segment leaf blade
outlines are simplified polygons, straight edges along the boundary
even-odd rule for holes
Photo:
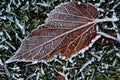
[[[84,3],[80,5],[76,4],[78,3],[71,2],[62,5],[56,8],[49,14],[45,24],[41,25],[38,29],[34,30],[33,31],[30,35],[26,38],[21,46],[14,56],[10,59],[12,61],[21,60],[19,61],[25,60],[30,61],[34,61],[47,60],[54,57],[54,55],[61,55],[66,57],[67,58],[72,57],[70,56],[78,52],[86,47],[90,45],[91,41],[97,37],[96,28],[96,24],[94,20],[97,16],[95,15],[98,15],[97,9],[92,6],[92,5]],[[73,4],[75,9],[76,7],[76,11],[80,9],[81,14],[77,16],[76,17],[77,12],[76,14],[73,10],[71,11],[69,10]],[[63,12],[62,9],[64,6],[67,11],[66,12],[63,8]],[[92,10],[97,13],[95,13],[93,16],[93,12],[91,10]],[[86,15],[83,15],[84,11],[86,12]],[[56,11],[57,9],[59,12],[58,14]],[[91,8],[90,11],[88,8]],[[67,23],[68,21],[69,23],[69,24]],[[71,3],[72,5],[70,5]],[[62,19],[62,23],[61,21]],[[9,60],[7,61],[9,62]],[[58,22],[55,22],[56,21]]]

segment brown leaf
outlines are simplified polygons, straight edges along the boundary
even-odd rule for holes
[[[78,52],[83,52],[91,46],[98,37],[97,38],[96,27],[96,23],[95,18],[97,18],[98,14],[98,12],[96,8],[95,8],[90,4],[83,3],[83,4],[78,5],[78,4],[74,2],[70,2],[68,3],[62,4],[54,9],[48,16],[48,18],[45,23],[46,24],[41,25],[38,29],[32,31],[32,33],[26,38],[21,46],[14,56],[8,60],[8,62],[19,61],[32,61],[47,60],[51,58],[53,58],[54,55],[61,55],[66,57],[67,58],[72,57],[70,56]]]
[[[66,80],[64,76],[60,74],[59,73],[57,77],[58,79],[59,80]]]

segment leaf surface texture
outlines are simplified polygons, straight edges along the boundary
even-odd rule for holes
[[[97,36],[96,29],[96,24],[94,20],[98,17],[98,12],[96,8],[95,8],[90,4],[84,3],[80,4],[80,5],[74,2],[67,2],[69,3],[65,3],[58,6],[49,14],[47,20],[46,18],[45,24],[42,25],[38,28],[32,31],[32,32],[23,42],[23,43],[19,49],[12,58],[10,58],[11,61],[20,60],[20,61],[23,60],[34,61],[47,60],[51,58],[53,58],[54,55],[59,55],[64,56],[67,58],[71,57],[71,55],[75,54],[85,48],[89,46],[96,37]]]

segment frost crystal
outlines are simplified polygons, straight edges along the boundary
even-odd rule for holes
[[[0,19],[6,20],[6,16],[1,16]]]
[[[118,19],[115,12],[113,12],[113,16],[112,17],[115,22],[119,20],[119,17]]]
[[[14,5],[16,5],[16,7],[19,7],[21,4],[20,0],[12,0]],[[17,1],[17,2],[16,3],[16,1]]]
[[[0,36],[4,35],[3,34],[3,32],[0,32]]]
[[[0,65],[4,66],[3,65],[2,60],[0,58]]]
[[[110,34],[107,34],[103,32],[96,32],[99,34],[107,38],[108,38],[118,41],[117,38],[114,37],[109,35]]]
[[[120,60],[120,53],[116,53],[116,55]]]
[[[17,18],[15,18],[16,23],[17,25],[21,30],[24,35],[25,33],[24,25],[23,27],[19,22]]]
[[[8,50],[8,47],[3,45],[0,45],[0,49],[3,49]]]

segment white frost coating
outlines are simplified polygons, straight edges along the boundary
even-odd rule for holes
[[[12,0],[10,0],[10,4],[9,2],[6,9],[6,12],[10,12],[11,11],[11,7],[10,7]]]
[[[75,67],[69,67],[71,68],[63,66],[63,70],[66,71],[68,71],[72,69],[75,69]]]
[[[77,80],[82,80],[82,77],[78,77],[80,78],[77,78]]]
[[[119,51],[120,49],[113,45],[114,49],[117,51]]]
[[[0,45],[0,49],[3,49],[8,50],[8,47],[3,45]]]
[[[113,50],[115,49],[112,49],[106,52],[108,53],[105,54],[110,54],[115,51]]]
[[[84,57],[84,54],[83,53],[91,47],[92,47],[93,44],[100,38],[101,38],[101,35],[97,35],[91,42],[89,45],[82,49],[78,52],[77,53],[72,55],[69,59],[66,60],[70,60],[68,61],[73,62],[72,59],[74,57],[78,55],[78,54],[82,54],[82,57]]]
[[[117,60],[118,59],[115,59],[112,65],[114,67],[115,67]]]
[[[114,2],[114,0],[113,0],[108,3],[109,4],[115,3]]]
[[[0,36],[4,35],[3,34],[3,32],[0,32]]]
[[[62,64],[63,64],[62,61],[59,60],[55,58],[54,61],[59,63]]]
[[[119,34],[117,25],[113,22],[112,21],[113,26],[115,29],[115,31],[117,35],[117,39],[120,43],[120,34]]]
[[[96,26],[96,30],[98,33],[99,30],[99,26],[97,24]]]
[[[102,36],[99,35],[95,37],[88,46],[83,49],[82,49],[77,53],[83,53],[91,47],[92,47],[92,45]]]
[[[94,23],[105,22],[115,22],[119,20],[117,17],[113,16],[112,18],[108,18],[98,19],[93,20],[96,22]]]
[[[11,41],[12,39],[6,30],[4,28],[4,31],[8,39]]]
[[[13,45],[6,41],[5,41],[13,50],[17,50],[16,49]]]
[[[33,73],[33,74],[26,78],[26,80],[28,80],[34,76],[38,75],[35,73]]]
[[[107,38],[114,39],[112,40],[118,41],[118,39],[117,38],[110,35],[106,33],[102,32],[97,32],[98,34],[103,36]]]
[[[114,5],[112,9],[108,11],[115,11],[115,7],[116,9],[120,4],[120,2],[118,2],[118,3]]]
[[[0,15],[2,15],[2,12],[5,10],[3,9],[0,10]]]
[[[1,16],[0,19],[6,20],[7,19],[6,16]]]
[[[18,36],[18,33],[15,33],[16,38],[20,40],[21,44],[22,43],[22,39]]]
[[[14,22],[13,17],[6,16],[8,17],[6,18],[10,20],[8,21]]]
[[[119,21],[119,18],[117,17],[115,12],[113,12],[112,19],[115,21]]]
[[[16,80],[24,80],[24,78],[19,78]]]
[[[20,71],[20,67],[16,67],[16,66],[12,68],[11,69],[15,71]]]
[[[97,3],[94,5],[98,7],[104,2],[106,1],[104,0],[100,0],[99,3]]]
[[[17,25],[21,30],[24,35],[25,33],[25,31],[24,26],[21,25],[16,17],[15,16],[15,21]]]
[[[68,80],[67,76],[68,75],[61,72],[59,72],[57,73],[61,75],[66,79],[64,80]]]
[[[41,74],[44,75],[45,73],[42,66],[41,65],[40,71],[41,69]]]
[[[16,7],[19,7],[21,4],[20,0],[17,0],[17,3],[16,3],[16,0],[12,0],[14,5],[16,5]],[[18,3],[18,4],[17,4]]]
[[[54,59],[53,57],[51,60],[39,60],[41,61],[36,60],[32,60],[20,59],[15,59],[13,58],[17,55],[16,54],[14,55],[5,62],[6,63],[16,62],[14,61],[19,62],[32,62],[32,64],[38,64],[36,63],[41,62],[47,65],[48,66],[50,65],[46,63],[48,62],[46,61],[50,62],[49,61],[55,60]],[[20,49],[19,47],[18,52]],[[20,47],[21,47],[21,46],[20,45]]]
[[[2,60],[0,58],[0,65],[3,66]]]
[[[105,12],[104,9],[100,8],[97,8],[97,11],[101,12]]]
[[[113,6],[113,10],[114,9],[120,5],[120,2],[119,2]]]
[[[50,7],[50,5],[44,2],[42,3],[36,3],[34,4],[42,6],[46,7]]]
[[[105,63],[100,64],[102,65],[101,68],[104,69],[108,69],[109,67],[109,65]]]
[[[71,59],[73,58],[71,58],[67,60],[71,63],[75,62]]]
[[[84,80],[85,78],[84,74],[82,73],[84,72],[81,72],[81,76],[76,79],[79,80]]]
[[[40,74],[38,71],[36,78],[36,80],[39,80]]]
[[[94,56],[93,58],[83,65],[80,70],[79,73],[83,71],[88,65],[93,64],[91,63],[95,61],[95,60]]]
[[[55,11],[55,9],[59,7],[68,3],[70,2],[64,2],[66,3],[62,3],[54,8],[52,11],[49,11],[51,12],[46,15],[49,17],[49,15]],[[48,17],[45,21],[46,24],[48,20]]]
[[[100,61],[102,56],[101,55],[99,56],[94,53],[96,52],[93,52],[90,54],[98,59],[98,61]]]
[[[116,55],[120,60],[120,53],[116,53]]]
[[[83,73],[82,71],[81,74],[81,75],[84,80],[85,77]]]

